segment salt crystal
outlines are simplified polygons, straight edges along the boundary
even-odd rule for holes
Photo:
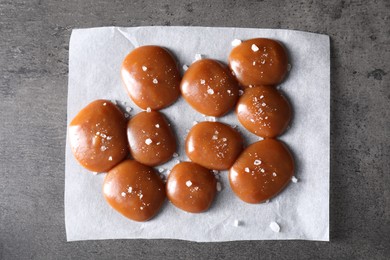
[[[112,161],[113,158],[111,157],[113,156],[109,156],[108,160],[111,161]]]
[[[158,128],[161,126],[158,124],[156,124],[155,127]]]
[[[142,70],[145,71],[147,71],[147,67],[146,66],[142,66]]]
[[[276,172],[273,172],[272,174],[275,178],[277,176]]]
[[[144,209],[141,205],[140,209],[143,210]]]
[[[227,141],[227,138],[222,138],[222,141],[225,142]]]
[[[207,90],[207,93],[211,95],[215,94],[214,93],[214,90],[210,88],[210,89]]]
[[[263,94],[262,96],[261,94],[260,99],[264,98]]]
[[[107,104],[108,103],[103,103],[103,106],[106,106]]]
[[[239,96],[243,95],[244,91],[243,90],[239,90]]]
[[[133,109],[130,107],[126,107],[125,111],[126,109],[126,112],[129,112]]]
[[[187,188],[188,187],[191,187],[192,185],[192,183],[189,179],[186,183]]]
[[[128,187],[128,193],[132,193],[132,187],[130,187],[132,186]]]
[[[212,140],[217,140],[218,138],[218,136],[217,135],[213,135],[212,138]]]
[[[96,132],[96,135],[100,135],[100,132]]]
[[[241,221],[240,221],[236,219],[235,221],[234,219],[234,226],[237,227],[241,225]]]
[[[255,60],[252,64],[254,67],[256,64]]]
[[[266,106],[266,103],[263,102],[262,105],[263,107]]]
[[[106,136],[108,137],[105,139],[110,140],[112,139],[112,136]]]
[[[227,90],[227,93],[230,94],[231,92],[231,90]]]
[[[165,169],[164,168],[160,168],[157,170],[161,173],[165,171]]]
[[[140,193],[139,198],[142,199],[143,195],[142,193],[141,195]]]
[[[151,108],[149,107],[147,107],[146,112],[151,112]]]
[[[257,52],[259,49],[257,45],[253,44],[252,45],[251,47],[252,51]]]
[[[188,70],[188,66],[187,65],[183,65],[183,70],[186,71]]]
[[[203,56],[202,54],[195,54],[195,60],[198,61],[196,60],[200,60],[204,57]]]
[[[199,124],[198,123],[198,121],[193,121],[193,125]]]
[[[241,44],[243,42],[239,39],[234,39],[231,43],[232,46],[235,47]]]
[[[277,233],[280,232],[280,226],[277,224],[279,223],[277,223],[273,221],[274,222],[271,222],[269,226],[270,226],[271,230]]]
[[[200,82],[200,84],[204,85],[205,84],[205,80],[203,79],[201,79]]]
[[[297,183],[298,181],[298,180],[294,175],[291,179],[293,183]]]
[[[125,191],[124,193],[123,191],[121,194],[122,197],[125,197],[126,195]]]
[[[262,168],[260,171],[263,173],[266,171]]]
[[[174,152],[176,153],[173,153],[173,157],[175,158],[179,156],[178,153]]]
[[[158,82],[158,81],[155,77],[153,80],[154,85],[155,84],[159,83]]]
[[[255,160],[254,163],[254,165],[260,165],[262,162],[259,160]]]
[[[217,182],[216,187],[217,191],[221,191],[222,189],[221,183],[219,182]]]
[[[211,171],[215,174],[218,174],[220,172],[217,170],[213,170]]]
[[[149,138],[148,137],[145,141],[145,144],[150,145],[153,141]]]
[[[247,167],[243,170],[248,173],[250,172],[250,169]]]
[[[208,116],[207,118],[206,116],[206,121],[215,122],[216,120],[216,118],[212,116]]]
[[[100,150],[103,151],[107,150],[107,147],[103,145],[103,146],[100,147]]]

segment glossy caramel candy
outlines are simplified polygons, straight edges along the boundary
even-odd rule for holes
[[[162,113],[155,111],[149,112],[142,112],[133,117],[128,123],[127,128],[127,135],[131,154],[134,159],[146,165],[155,166],[163,163],[171,159],[176,150],[176,140],[173,132],[170,127],[168,122],[165,118]]]
[[[244,150],[232,167],[229,172],[229,179],[230,185],[234,193],[243,201],[249,203],[261,203],[273,197],[281,191],[290,181],[294,173],[294,163],[293,158],[287,147],[282,143],[274,139],[265,139],[265,140],[254,143]]]
[[[256,38],[254,39],[246,40],[232,50],[229,56],[229,66],[237,79],[244,88],[257,85],[276,85],[283,81],[287,73],[288,61],[288,56],[284,47],[277,41],[271,39],[261,38]]]
[[[98,172],[106,172],[123,160],[129,153],[126,136],[126,120],[123,114],[114,104],[107,100],[96,100],[88,105],[79,112],[71,122],[68,129],[68,135],[71,148],[75,158],[82,166],[91,171]]]
[[[164,48],[157,46],[143,46],[135,49],[127,55],[122,64],[121,75],[128,94],[136,105],[145,110],[149,107],[151,110],[158,110],[166,107],[175,102],[180,95],[180,82],[181,78],[177,63],[175,59],[169,51]]]
[[[197,111],[205,115],[218,117],[224,115],[233,108],[238,98],[238,92],[239,88],[237,82],[231,75],[228,68],[218,61],[209,59],[203,59],[193,63],[185,73],[181,82],[181,92],[186,101]]]
[[[239,100],[236,107],[236,113],[239,121],[249,131],[259,136],[266,138],[272,138],[281,135],[287,128],[290,122],[292,115],[291,107],[287,100],[276,88],[268,86],[257,86],[259,87],[247,88]]]
[[[243,140],[240,134],[233,128],[225,124],[217,122],[201,122],[192,127],[186,139],[186,154],[192,161],[210,169],[219,170],[226,170],[231,167],[243,148]]]
[[[108,172],[104,180],[103,189],[104,196],[109,205],[125,217],[135,221],[146,221],[157,215],[165,200],[166,196],[164,183],[153,168],[144,165],[134,160],[126,160]]]
[[[166,187],[168,199],[177,207],[185,211],[192,213],[200,213],[209,209],[214,199],[216,192],[216,180],[213,173],[209,170],[195,163],[189,162],[182,162],[174,166],[168,177]]]

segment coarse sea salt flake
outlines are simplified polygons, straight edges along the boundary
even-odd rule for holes
[[[297,183],[298,181],[298,180],[294,175],[291,179],[291,180],[293,183]]]
[[[189,179],[186,183],[187,188],[188,187],[191,187],[192,185],[192,183]]]
[[[261,161],[259,160],[255,160],[254,163],[254,165],[260,165],[261,163]]]
[[[239,39],[234,39],[231,43],[232,46],[235,47],[241,44],[243,42]]]
[[[149,107],[147,107],[146,112],[151,112],[151,108]]]
[[[203,79],[201,79],[200,82],[200,84],[204,85],[205,84],[205,80]]]
[[[146,66],[142,66],[142,70],[145,71],[147,71],[147,67]]]
[[[133,109],[130,107],[126,107],[125,111],[126,109],[126,112],[129,112]]]
[[[207,90],[207,93],[211,95],[215,94],[214,93],[214,90],[210,88],[210,89]]]
[[[128,187],[128,191],[127,189],[128,193],[132,193],[132,187],[130,187],[132,186]]]
[[[113,158],[111,157],[113,156],[109,156],[108,160],[111,161],[112,161]]]
[[[124,193],[123,191],[121,194],[122,197],[125,197],[126,195],[125,191]]]
[[[248,173],[250,172],[250,169],[247,167],[243,170]]]
[[[155,127],[158,128],[161,126],[158,124],[156,124]]]
[[[188,66],[187,65],[183,65],[183,67],[182,67],[184,71],[187,71],[188,70]]]
[[[252,45],[251,47],[252,51],[257,52],[259,49],[257,45],[253,44]]]
[[[269,226],[270,226],[271,230],[277,233],[280,232],[280,228],[279,224],[273,221],[272,221]]]
[[[150,145],[153,141],[149,138],[148,137],[145,141],[145,144]]]
[[[203,57],[203,55],[201,54],[197,54],[199,53],[195,54],[195,58],[196,62],[197,60],[201,60]]]
[[[158,81],[155,77],[153,80],[154,85],[155,84],[159,83],[158,82]]]

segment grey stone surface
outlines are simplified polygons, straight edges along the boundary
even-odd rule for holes
[[[0,0],[0,220],[0,259],[109,259],[118,258],[151,259],[336,259],[387,259],[390,254],[390,113],[390,4],[389,0],[323,1],[237,1],[231,0],[203,1],[110,1]],[[197,243],[173,240],[126,240],[75,242],[66,243],[63,202],[64,186],[64,153],[65,149],[68,45],[71,28],[110,26],[175,25],[223,26],[295,29],[331,35],[332,57],[331,110],[331,242],[285,241],[247,241],[223,243]]]

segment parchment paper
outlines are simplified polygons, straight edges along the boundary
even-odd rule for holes
[[[143,223],[134,222],[124,217],[111,208],[104,200],[101,190],[105,174],[94,175],[78,165],[71,152],[68,139],[66,145],[65,193],[65,222],[68,241],[83,240],[137,238],[166,238],[202,241],[261,240],[297,239],[329,241],[329,167],[330,125],[330,59],[329,36],[290,30],[192,27],[143,27],[127,28],[107,27],[105,28],[81,29],[73,30],[70,41],[69,60],[68,105],[68,124],[78,111],[95,99],[105,99],[116,100],[119,105],[132,108],[130,115],[134,115],[141,110],[134,105],[126,93],[120,78],[120,68],[122,60],[134,48],[143,45],[160,45],[169,48],[177,58],[180,63],[190,65],[194,60],[195,54],[201,54],[209,58],[217,59],[226,63],[233,39],[247,39],[257,37],[266,37],[279,40],[285,45],[289,52],[292,68],[286,80],[281,84],[280,89],[289,99],[295,112],[290,129],[280,139],[284,141],[293,152],[296,164],[297,183],[292,182],[284,191],[268,203],[253,205],[242,202],[231,191],[227,178],[227,172],[223,172],[221,180],[223,189],[218,194],[212,208],[204,214],[187,214],[167,202],[159,214],[150,221]],[[204,117],[189,106],[181,97],[175,104],[162,111],[171,122],[178,137],[179,157],[172,160],[161,167],[169,170],[179,160],[188,160],[183,149],[186,131],[192,127],[193,121],[205,121]],[[241,126],[233,112],[217,121],[236,125],[245,138],[247,144],[260,140]],[[272,231],[269,225],[273,220],[282,227],[279,233]],[[239,220],[239,226],[234,225],[235,220]]]

